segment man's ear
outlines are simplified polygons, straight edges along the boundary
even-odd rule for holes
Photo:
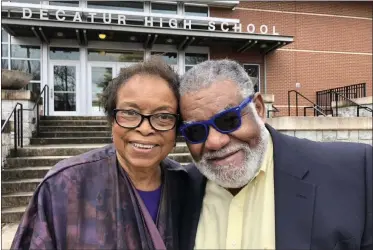
[[[255,106],[257,113],[264,123],[266,120],[266,109],[262,95],[260,93],[256,93],[254,96],[253,102]]]

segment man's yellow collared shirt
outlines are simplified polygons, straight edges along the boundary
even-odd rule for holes
[[[196,236],[195,249],[275,249],[275,219],[274,196],[273,159],[273,145],[270,137],[268,144],[263,163],[259,172],[256,177],[235,196],[222,187],[210,181],[206,183],[206,190]]]

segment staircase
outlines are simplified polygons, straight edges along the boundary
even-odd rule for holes
[[[30,145],[17,149],[17,156],[13,151],[7,159],[2,172],[2,187],[1,191],[2,195],[2,223],[18,223],[22,216],[32,196],[33,192],[46,174],[57,162],[75,155],[81,154],[90,150],[102,147],[107,144],[111,143],[111,131],[104,117],[64,117],[51,116],[47,117],[41,117],[40,124],[40,131],[39,136],[31,139]],[[173,151],[169,156],[184,165],[191,162],[191,157],[185,143],[181,137],[178,137],[176,146]]]

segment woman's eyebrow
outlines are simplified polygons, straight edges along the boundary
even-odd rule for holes
[[[117,106],[120,108],[124,106],[131,107],[131,108],[140,109],[138,105],[136,103],[128,102],[122,102]]]
[[[166,105],[162,105],[164,106],[161,106],[153,110],[153,112],[159,111],[163,111],[167,110],[168,111],[173,109],[173,107]]]

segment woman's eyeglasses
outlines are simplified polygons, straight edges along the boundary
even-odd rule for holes
[[[184,124],[180,127],[180,132],[189,143],[194,144],[202,143],[206,141],[208,137],[209,131],[209,126],[214,127],[217,131],[221,133],[226,134],[230,133],[238,129],[241,125],[241,112],[252,100],[254,96],[250,96],[242,102],[239,106],[228,109],[221,112],[215,115],[210,119],[206,121],[188,123]]]
[[[113,113],[116,122],[120,127],[131,129],[139,127],[142,123],[144,119],[148,119],[150,125],[154,130],[161,131],[166,131],[170,130],[174,128],[178,119],[178,115],[169,113],[160,113],[149,115],[144,115],[137,112],[133,110],[115,109],[114,108]]]

